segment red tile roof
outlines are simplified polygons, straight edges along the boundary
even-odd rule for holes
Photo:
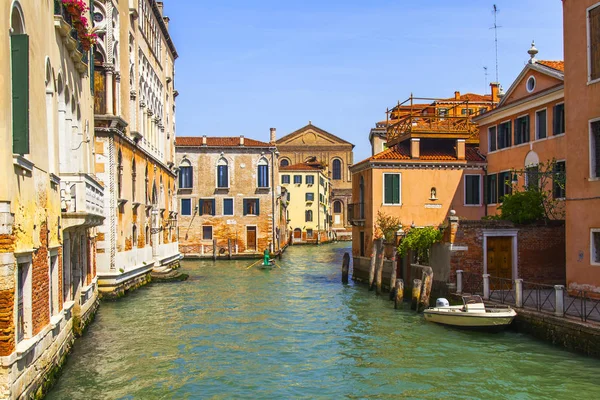
[[[537,63],[545,66],[559,71],[564,72],[564,61],[560,61],[542,60],[536,60]]]
[[[439,100],[438,102],[464,101],[481,102],[491,102],[492,100],[492,95],[490,94],[483,95],[479,94],[471,93],[467,93],[459,96],[458,100],[454,97]]]
[[[280,172],[291,171],[322,171],[323,167],[319,164],[315,164],[299,163],[300,164],[287,165],[289,166],[281,167],[279,168]]]
[[[440,162],[457,161],[456,151],[453,146],[449,146],[438,142],[434,142],[428,143],[422,140],[420,148],[420,158],[413,161],[431,161]],[[410,141],[404,141],[395,146],[377,154],[364,161],[394,160],[396,161],[411,160],[410,153]],[[476,146],[467,145],[465,151],[465,157],[467,162],[484,162],[485,158],[480,153]]]
[[[213,147],[240,147],[240,137],[206,137],[206,146]],[[176,146],[203,146],[203,137],[176,137]],[[254,139],[244,138],[244,143],[243,147],[273,147],[275,146],[268,143],[255,140]]]

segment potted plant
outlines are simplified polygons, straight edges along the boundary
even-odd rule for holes
[[[380,210],[377,215],[376,226],[375,232],[380,232],[380,237],[384,237],[384,253],[385,257],[389,259],[393,257],[393,252],[396,245],[396,233],[402,226],[400,219],[394,216],[386,214],[386,213]]]

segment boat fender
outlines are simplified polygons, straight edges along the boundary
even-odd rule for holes
[[[449,307],[449,301],[445,298],[438,298],[436,301],[436,307]]]

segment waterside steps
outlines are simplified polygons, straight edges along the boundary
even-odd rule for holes
[[[173,282],[184,281],[188,279],[190,275],[179,272],[178,268],[173,268],[169,266],[164,266],[153,269],[151,273],[152,282],[164,283],[165,282]]]

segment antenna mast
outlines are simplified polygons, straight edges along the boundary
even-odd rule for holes
[[[499,82],[498,53],[498,39],[497,32],[498,28],[502,27],[497,25],[497,15],[499,11],[496,4],[493,5],[494,22],[494,26],[489,29],[494,29],[495,38],[495,42],[496,64],[496,82]]]
[[[488,72],[488,68],[489,67],[485,66],[482,68],[484,69],[485,83],[485,90],[487,90],[488,84],[488,78],[489,74]]]

